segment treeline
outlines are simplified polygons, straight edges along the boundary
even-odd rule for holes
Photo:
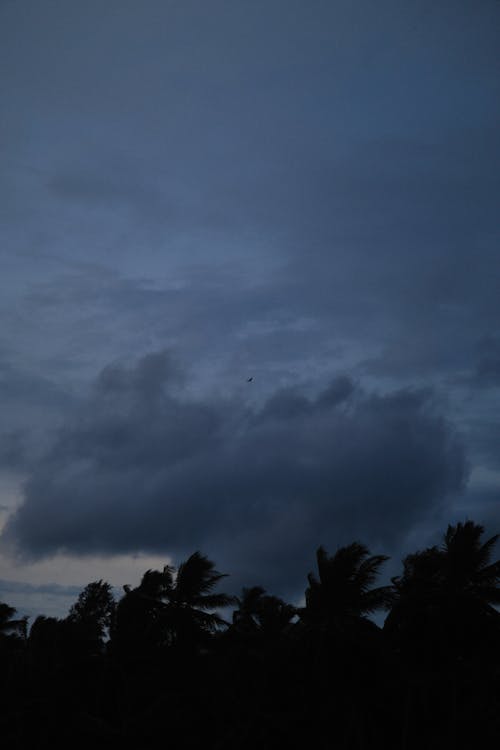
[[[500,738],[500,615],[494,606],[500,604],[500,561],[491,561],[498,536],[484,541],[482,526],[469,521],[448,527],[441,544],[405,557],[402,573],[386,586],[375,586],[386,556],[372,554],[359,542],[340,548],[331,556],[322,547],[317,550],[317,572],[309,574],[304,606],[294,606],[254,585],[235,597],[220,592],[225,577],[206,556],[196,552],[176,569],[148,570],[136,588],[125,586],[123,597],[116,603],[109,584],[101,580],[87,585],[64,619],[38,616],[30,627],[6,604],[0,604],[1,738],[6,748],[51,747],[204,748],[208,750],[298,748],[351,750],[480,747]],[[382,628],[369,617],[379,609],[388,612]],[[219,613],[231,610],[233,615],[224,620]]]

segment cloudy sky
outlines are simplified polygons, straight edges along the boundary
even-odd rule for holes
[[[230,576],[227,587],[260,584],[291,599],[301,595],[319,543],[331,550],[356,538],[393,557],[394,573],[403,552],[435,542],[447,524],[467,517],[484,523],[492,534],[500,529],[500,254],[498,243],[500,72],[500,8],[495,0],[140,0],[0,0],[1,119],[0,360],[0,597],[27,613],[64,613],[82,585],[97,578],[134,585],[143,571],[202,549]]]

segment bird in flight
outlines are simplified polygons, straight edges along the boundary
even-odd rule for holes
[[[248,378],[247,377],[247,382],[249,383],[253,381],[253,376],[252,376]]]

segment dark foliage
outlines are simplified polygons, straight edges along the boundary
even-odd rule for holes
[[[483,542],[483,527],[468,521],[447,529],[442,544],[407,556],[401,574],[388,586],[375,585],[385,558],[356,542],[329,555],[321,546],[317,552],[317,574],[309,574],[304,606],[296,607],[256,586],[244,589],[239,599],[217,591],[225,577],[206,556],[196,552],[177,568],[147,571],[136,588],[127,587],[116,605],[109,584],[99,580],[85,587],[65,619],[38,616],[27,635],[26,623],[8,604],[0,604],[0,654],[2,669],[2,737],[9,748],[44,747],[200,748],[209,750],[306,747],[350,750],[477,747],[492,745],[500,733],[500,616],[495,608],[500,602],[500,561],[492,561],[497,536]],[[369,617],[378,610],[389,610],[381,630]],[[217,612],[235,606],[230,624]]]

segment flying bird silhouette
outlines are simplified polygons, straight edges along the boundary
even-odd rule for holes
[[[253,375],[251,378],[250,376],[247,380],[248,384],[249,383],[253,381]]]

